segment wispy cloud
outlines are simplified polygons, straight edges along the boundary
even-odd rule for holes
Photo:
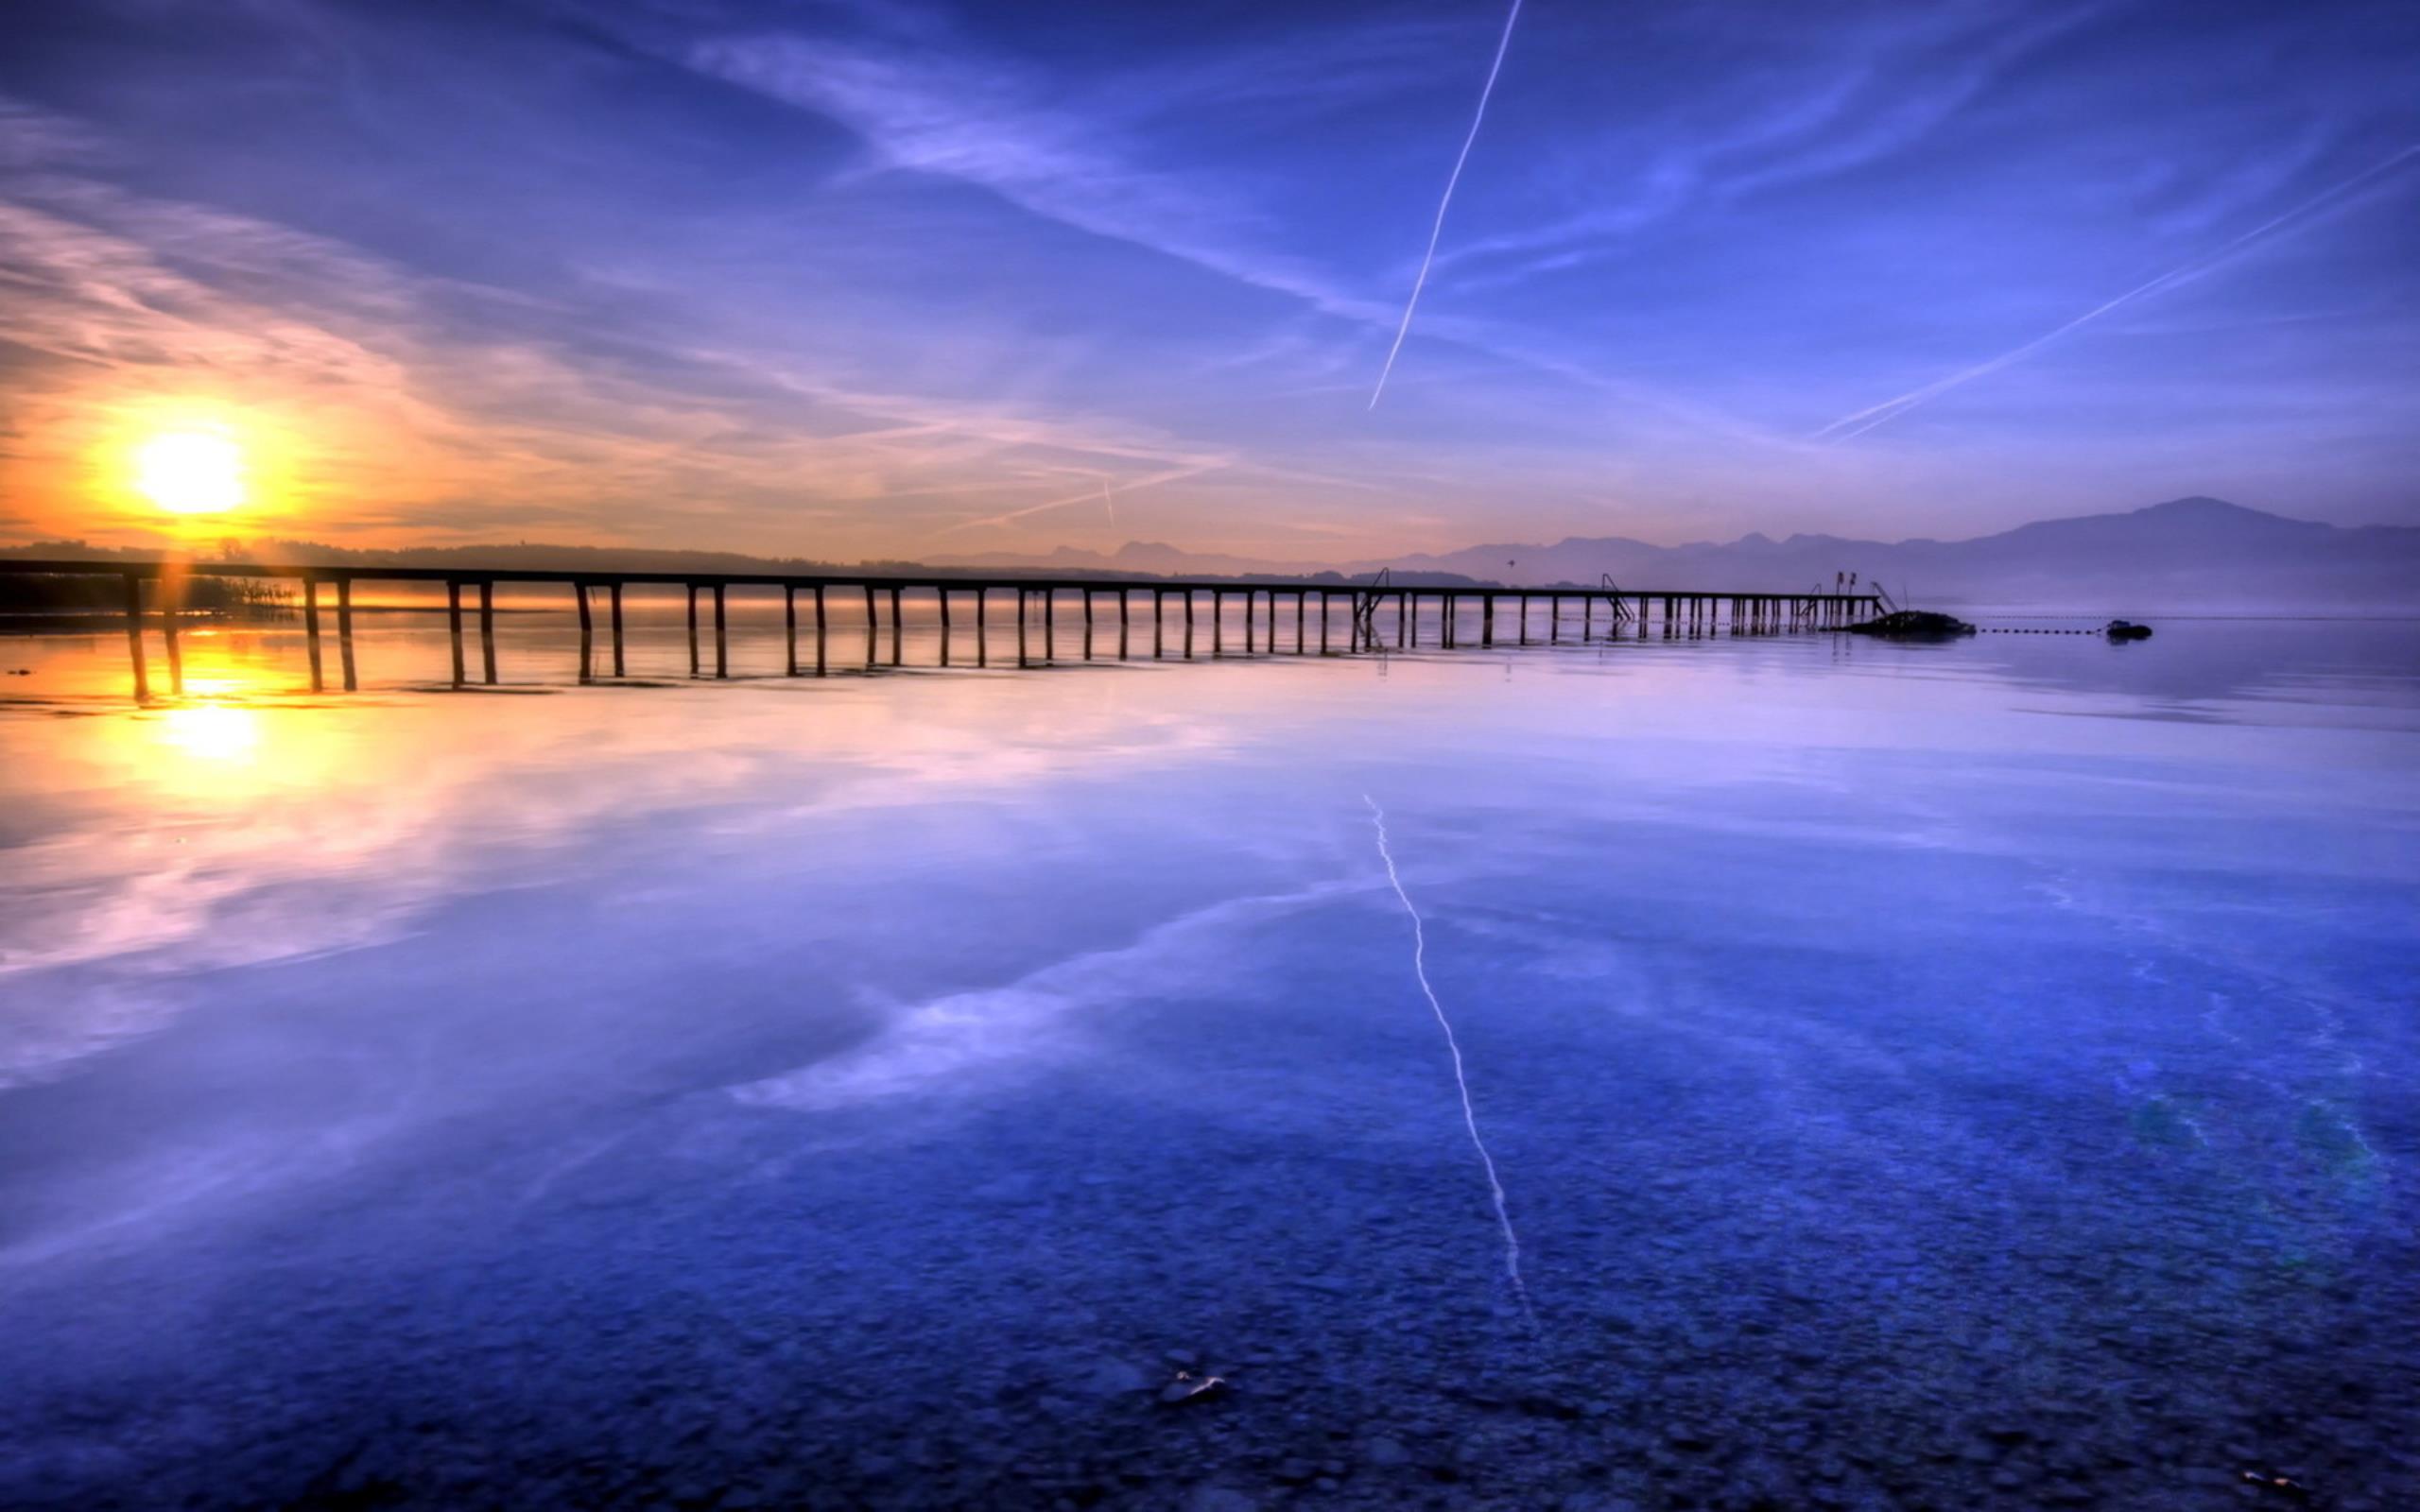
[[[2279,140],[2263,131],[2251,134],[2236,155],[2211,162],[2162,161],[2154,174],[2152,227],[2165,237],[2202,237],[2226,222],[2287,193],[2323,161],[2336,142],[2337,130],[2332,122],[2315,120]]]
[[[775,34],[705,40],[689,47],[685,60],[701,72],[829,116],[866,141],[879,166],[949,177],[984,187],[1035,215],[1077,230],[1137,246],[1363,324],[1387,318],[1385,308],[1342,290],[1308,263],[1250,243],[1249,232],[1268,223],[1248,202],[1200,173],[1179,174],[1148,168],[1099,122],[1052,103],[1046,85],[1013,63],[976,53]]]
[[[1317,365],[1333,371],[1335,341],[1399,336],[1399,308],[1355,291],[1304,259],[1270,248],[1278,229],[1243,194],[1216,175],[1151,168],[1147,146],[1121,135],[1119,118],[1078,113],[1028,68],[980,53],[928,29],[912,48],[889,42],[769,33],[699,41],[682,54],[699,71],[838,121],[866,141],[873,164],[974,183],[1048,221],[1146,249],[1288,299],[1337,324],[1319,336],[1281,325],[1278,340],[1257,339],[1229,361],[1238,366],[1278,350],[1299,357],[1324,351]],[[1540,356],[1537,343],[1483,317],[1431,320],[1428,335],[1497,364],[1520,367],[1635,403],[1641,411],[1737,438],[1756,431],[1711,404],[1687,401],[1563,355]],[[1095,92],[1115,99],[1125,92],[1114,83]]]
[[[1466,289],[1497,286],[1611,255],[1624,237],[1700,206],[1729,207],[1752,197],[1848,172],[1916,147],[2025,60],[2108,9],[2095,3],[2041,10],[1965,7],[1822,30],[1791,42],[1796,54],[1739,78],[1729,93],[1667,104],[1668,118],[1620,113],[1584,147],[1564,146],[1569,195],[1588,202],[1579,213],[1542,225],[1479,237],[1447,250],[1445,266],[1469,268],[1457,282]]]
[[[1610,8],[1528,6],[1378,417],[1358,414],[1406,307],[1443,169],[1509,0],[1339,12],[1001,11],[946,0],[544,0],[413,9],[281,0],[237,8],[188,45],[122,7],[10,36],[0,96],[0,492],[11,520],[123,539],[149,518],[100,489],[109,427],[148,400],[224,403],[285,438],[314,534],[445,538],[529,531],[851,556],[908,552],[936,534],[1023,550],[1099,542],[1109,524],[1238,555],[1322,534],[1360,557],[1513,535],[1938,530],[1944,496],[1979,530],[2055,504],[2099,507],[2193,457],[2191,488],[2220,493],[2290,478],[2310,513],[2406,512],[2415,416],[2404,369],[2420,284],[2389,216],[2366,215],[2190,301],[2162,300],[2233,232],[2420,136],[2393,0],[2289,11],[2161,0],[1966,0]],[[2086,308],[2169,268],[2088,321],[2162,315],[2158,339],[2072,345],[2058,367],[2066,404],[2012,408],[1885,448],[1825,444],[1946,389],[1921,384]]]
[[[1156,465],[1184,449],[1123,421],[1097,425],[917,396],[867,393],[753,369],[733,353],[665,352],[681,369],[719,367],[715,397],[641,383],[503,334],[485,341],[452,338],[410,277],[338,247],[198,207],[137,201],[88,185],[70,185],[72,207],[0,199],[0,262],[10,297],[0,303],[0,339],[15,349],[7,417],[42,443],[19,448],[10,465],[16,487],[30,493],[43,475],[78,476],[120,416],[140,412],[147,397],[183,402],[204,395],[286,437],[302,452],[287,489],[298,519],[478,534],[479,524],[586,516],[592,537],[623,535],[635,522],[615,503],[685,499],[690,511],[776,502],[794,522],[814,517],[821,496],[902,497],[936,489],[906,482],[955,472],[965,488],[1015,490],[1021,472],[1040,480],[1072,455]],[[209,266],[278,269],[286,302],[268,308],[164,265],[160,247]],[[876,422],[824,435],[781,423],[797,400]]]
[[[2420,143],[2325,189],[2205,254],[2171,268],[2002,353],[1863,409],[1840,417],[1815,434],[1845,439],[1862,435],[1961,386],[2010,367],[2066,335],[2139,300],[2208,275],[2278,234],[2295,230],[2355,200],[2360,190],[2388,176],[2420,154]]]

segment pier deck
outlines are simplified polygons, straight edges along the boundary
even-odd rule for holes
[[[119,578],[134,696],[151,697],[144,627],[155,622],[164,638],[172,696],[183,693],[179,631],[185,583],[199,576],[299,582],[313,689],[324,687],[322,587],[333,587],[341,686],[357,688],[354,586],[361,582],[441,584],[445,588],[455,687],[473,683],[464,637],[464,589],[476,589],[479,685],[498,681],[494,624],[497,585],[560,585],[570,592],[579,623],[579,682],[625,675],[624,589],[642,586],[686,589],[690,676],[729,678],[728,595],[733,589],[767,589],[782,594],[787,652],[784,676],[826,677],[862,645],[863,667],[905,666],[904,602],[912,594],[935,603],[940,629],[938,665],[949,667],[964,637],[955,614],[968,611],[977,667],[992,665],[994,601],[1012,597],[1016,666],[1050,665],[1060,658],[1059,606],[1080,597],[1082,660],[1227,657],[1224,610],[1232,598],[1244,600],[1243,655],[1352,655],[1419,648],[1425,622],[1436,649],[1836,629],[1879,609],[1874,593],[1745,593],[1599,587],[1424,586],[1377,580],[1347,584],[1274,580],[1126,579],[925,572],[793,574],[340,566],[158,559],[0,559],[0,575]],[[832,611],[835,596],[864,606],[862,630],[840,648]],[[1112,604],[1117,624],[1115,653],[1098,646],[1097,610]],[[596,623],[602,608],[612,671],[597,671]],[[711,670],[700,636],[700,595],[711,603]],[[1150,650],[1138,648],[1138,601],[1148,597]],[[1210,602],[1209,645],[1200,647],[1196,606]]]

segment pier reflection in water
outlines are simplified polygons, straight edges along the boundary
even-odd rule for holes
[[[2409,1011],[2420,859],[2412,628],[2167,623],[2149,644],[1995,640],[1917,648],[1795,636],[1120,667],[1080,675],[785,678],[780,609],[727,614],[734,680],[687,678],[683,601],[629,597],[631,690],[571,685],[572,616],[498,599],[499,691],[454,693],[443,615],[354,608],[364,691],[313,696],[300,626],[188,629],[182,699],[127,708],[122,640],[11,639],[0,740],[0,1500],[11,1504],[1167,1504],[1201,1490],[1380,1507],[1409,1501],[2196,1505],[2259,1470],[2388,1505],[2420,1441],[2403,1322],[2419,1312],[2420,1035]],[[1534,1332],[1505,1287],[1500,1236],[1360,795],[1378,798],[1520,1240]],[[1227,1379],[1213,1400],[1159,1404],[1178,1369]]]

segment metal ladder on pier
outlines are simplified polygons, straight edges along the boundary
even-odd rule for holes
[[[1374,574],[1369,584],[1356,587],[1353,593],[1351,610],[1354,645],[1357,649],[1378,645],[1375,621],[1378,606],[1391,584],[1391,569],[1383,568]]]

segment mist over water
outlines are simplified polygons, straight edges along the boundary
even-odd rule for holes
[[[2281,1474],[2325,1505],[2391,1507],[2420,1480],[2419,1188],[2420,626],[2175,622],[2140,645],[2041,636],[1906,647],[1832,637],[1597,644],[1380,657],[1226,660],[1121,666],[1106,605],[1087,670],[1063,607],[1058,668],[1013,672],[1014,618],[994,606],[991,672],[863,674],[862,619],[834,622],[831,679],[784,679],[779,607],[734,603],[733,681],[690,683],[678,604],[633,602],[630,673],[655,687],[574,686],[575,643],[559,608],[502,616],[500,693],[451,692],[441,616],[363,614],[361,693],[314,695],[292,626],[189,634],[185,703],[129,710],[121,637],[12,638],[0,748],[0,1494],[6,1505],[818,1505],[2210,1506]],[[1530,1329],[1362,795],[1377,796],[1518,1232]],[[912,608],[907,662],[929,667],[939,627]],[[1222,1388],[1164,1405],[1178,1371]]]

